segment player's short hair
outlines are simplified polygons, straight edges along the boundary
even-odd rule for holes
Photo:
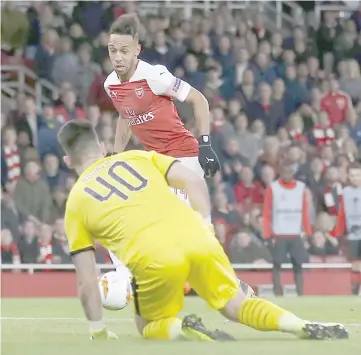
[[[138,18],[136,14],[124,14],[126,15],[122,15],[116,19],[113,23],[110,28],[110,34],[129,35],[130,35],[135,39],[139,38],[138,37],[139,31],[139,22]]]
[[[75,119],[64,124],[59,131],[57,136],[58,140],[64,151],[71,159],[75,164],[79,163],[86,154],[88,152],[96,150],[98,148],[99,142],[97,134],[90,122],[86,120],[81,120]]]

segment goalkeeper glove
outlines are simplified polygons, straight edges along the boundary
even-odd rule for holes
[[[203,135],[198,139],[199,145],[199,155],[198,159],[201,166],[204,171],[206,179],[212,177],[220,170],[220,165],[218,157],[214,151],[211,146],[210,135]]]
[[[103,340],[114,339],[118,339],[117,335],[113,332],[109,330],[106,327],[99,331],[94,331],[90,330],[91,338],[91,340]]]

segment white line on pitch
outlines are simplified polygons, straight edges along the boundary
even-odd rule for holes
[[[85,321],[85,319],[84,318],[64,317],[0,317],[0,320],[9,320],[24,321],[28,320],[41,321]],[[120,318],[116,319],[114,318],[110,318],[106,321],[113,322],[129,322],[135,320],[132,318]]]
[[[0,320],[4,320],[25,321],[27,320],[32,321],[30,320],[38,321],[85,321],[85,319],[84,318],[66,317],[0,317]],[[106,320],[108,321],[106,322],[130,322],[134,320],[133,318],[110,318]],[[345,326],[352,327],[361,327],[361,323],[344,323]]]

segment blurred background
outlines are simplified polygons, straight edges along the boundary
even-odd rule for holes
[[[113,20],[125,13],[138,13],[142,23],[140,38],[142,46],[141,58],[151,63],[166,65],[170,71],[204,93],[210,103],[213,147],[220,158],[222,169],[209,183],[213,207],[212,216],[216,234],[233,263],[261,265],[272,262],[271,255],[262,242],[262,205],[266,188],[278,175],[279,159],[285,156],[296,165],[296,179],[306,182],[311,203],[310,214],[314,233],[304,240],[312,262],[347,263],[342,241],[330,238],[328,231],[333,227],[338,210],[340,193],[347,182],[347,166],[361,158],[361,13],[359,1],[329,2],[184,1],[90,2],[62,1],[57,2],[3,1],[1,6],[1,128],[1,186],[1,252],[2,264],[36,263],[41,264],[71,264],[64,231],[63,216],[67,196],[77,177],[62,165],[62,153],[56,141],[56,134],[63,123],[74,118],[86,118],[93,124],[111,152],[117,115],[103,87],[104,79],[113,70],[107,52],[108,30]],[[194,130],[194,120],[191,106],[176,103],[187,129]],[[106,252],[99,247],[97,254],[98,263],[110,263]],[[133,138],[127,149],[142,148]]]

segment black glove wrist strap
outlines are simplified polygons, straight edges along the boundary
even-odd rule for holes
[[[202,145],[207,145],[205,146],[211,145],[211,140],[209,135],[201,135],[198,139],[199,144]]]

